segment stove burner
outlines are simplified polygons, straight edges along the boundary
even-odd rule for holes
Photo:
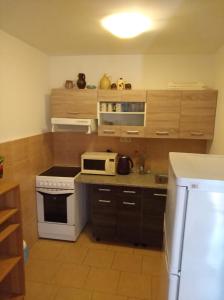
[[[75,167],[59,166],[55,166],[53,167],[52,167],[40,174],[39,176],[45,176],[62,177],[73,177],[78,174],[81,170],[81,168],[79,167]]]

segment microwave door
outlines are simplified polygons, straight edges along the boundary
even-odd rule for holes
[[[106,163],[105,159],[84,159],[83,166],[84,164],[84,170],[103,171],[107,170],[106,169]]]

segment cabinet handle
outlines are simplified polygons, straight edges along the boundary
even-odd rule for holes
[[[103,188],[99,188],[98,191],[100,191],[111,192],[111,189]]]
[[[136,191],[128,190],[124,190],[123,193],[136,194]]]
[[[123,201],[122,203],[125,205],[135,206],[137,204],[134,202],[129,202]]]
[[[164,194],[160,193],[162,194],[158,193],[154,193],[153,196],[163,197],[167,197],[167,194]]]
[[[191,135],[194,136],[203,136],[205,134],[202,132],[191,132]]]
[[[103,130],[104,133],[107,133],[112,134],[116,132],[113,130]]]
[[[105,203],[111,203],[111,200],[107,200],[99,199],[98,202]]]
[[[169,135],[169,132],[165,131],[156,131],[156,135]]]
[[[133,131],[135,130],[132,131],[130,130],[125,132],[128,134],[139,134],[139,131]]]

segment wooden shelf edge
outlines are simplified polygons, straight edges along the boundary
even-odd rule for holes
[[[24,299],[24,295],[20,294],[14,294],[2,292],[0,290],[0,299],[3,300],[22,300]]]
[[[6,239],[6,238],[10,236],[10,234],[11,234],[18,229],[20,225],[18,224],[10,224],[10,225],[6,227],[3,231],[0,232],[0,242],[1,242]]]
[[[18,263],[21,259],[20,255],[15,257],[0,257],[0,283]]]
[[[16,208],[12,208],[8,209],[0,210],[0,224],[4,223],[5,221],[18,212],[18,209]]]
[[[18,182],[10,181],[2,179],[0,179],[0,195],[2,195],[6,193],[11,191],[12,190],[16,188],[19,188],[19,186]]]

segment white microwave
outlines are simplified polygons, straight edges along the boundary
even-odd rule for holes
[[[111,175],[115,175],[116,173],[117,159],[118,154],[117,153],[107,152],[86,152],[81,155],[81,173],[86,174],[90,174]]]

